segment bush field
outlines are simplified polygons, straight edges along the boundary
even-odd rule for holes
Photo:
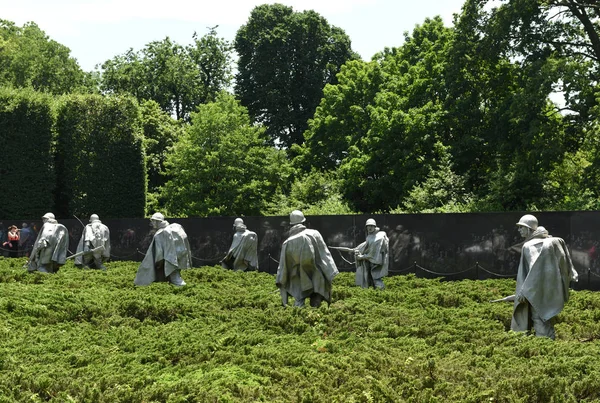
[[[282,307],[272,274],[231,272],[217,267],[200,267],[182,273],[188,285],[179,289],[162,282],[144,288],[132,285],[138,262],[110,262],[106,272],[76,269],[70,261],[58,274],[27,273],[22,267],[26,259],[0,259],[0,402],[403,402],[465,401],[470,402],[575,402],[600,400],[600,295],[590,291],[571,291],[571,300],[556,321],[556,341],[509,332],[512,304],[487,302],[514,293],[515,280],[498,280],[446,282],[418,278],[412,275],[387,278],[385,291],[365,290],[353,286],[353,273],[342,273],[334,280],[333,303],[317,309]]]

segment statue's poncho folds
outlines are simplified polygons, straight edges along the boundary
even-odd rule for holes
[[[134,283],[139,286],[144,285],[148,285],[156,281],[162,281],[178,270],[188,269],[192,267],[192,260],[188,238],[182,226],[176,223],[170,224],[164,220],[162,227],[157,230],[143,260],[138,269]],[[164,261],[164,274],[160,266],[162,265],[161,261]]]
[[[64,225],[60,224],[55,220],[48,220],[42,227],[37,237],[30,255],[30,259],[28,263],[28,271],[48,271],[53,272],[57,271],[59,267],[65,264],[67,251],[69,240],[69,236],[68,231]]]
[[[542,320],[547,321],[560,313],[569,298],[569,285],[571,280],[575,280],[577,276],[566,245],[562,238],[554,237],[534,236],[533,238],[527,241],[523,246],[517,277],[516,293],[524,296],[529,303],[521,303],[515,299],[511,329],[515,331],[527,331],[529,327],[529,304],[538,312]]]
[[[298,224],[291,228],[289,238],[283,243],[280,258],[276,279],[277,286],[298,301],[302,301],[314,293],[321,295],[329,304],[331,301],[331,293],[332,281],[339,272],[331,255],[319,231],[308,229],[303,225]]]
[[[378,230],[376,233],[367,235],[366,241],[356,247],[360,254],[365,256],[365,260],[356,260],[356,267],[355,284],[364,288],[367,288],[373,284],[373,280],[379,280],[388,275],[389,261],[389,241],[385,232]]]
[[[238,271],[244,271],[250,268],[254,270],[258,269],[258,258],[257,249],[258,239],[255,232],[246,229],[242,232],[235,232],[231,246],[226,256],[221,263],[222,267]]]
[[[110,232],[107,226],[103,224],[100,220],[94,220],[94,221],[86,225],[84,229],[77,248],[76,253],[86,252],[99,247],[105,247],[102,251],[89,256],[77,256],[74,261],[76,266],[81,266],[89,264],[95,258],[103,262],[107,261],[110,257]]]

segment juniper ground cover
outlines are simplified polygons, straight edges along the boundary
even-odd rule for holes
[[[511,280],[445,282],[418,278],[412,275],[387,278],[385,291],[365,290],[353,286],[353,273],[341,273],[334,281],[333,302],[318,309],[282,308],[272,274],[231,272],[217,267],[198,267],[182,274],[188,285],[178,289],[162,282],[138,289],[132,284],[138,262],[111,262],[107,272],[80,270],[69,263],[55,275],[29,274],[22,267],[24,259],[0,259],[0,402],[349,402],[456,401],[479,402],[575,402],[600,400],[600,294],[588,291],[572,291],[568,305],[558,318],[556,342],[509,332],[512,304],[488,301],[514,293],[515,282]]]

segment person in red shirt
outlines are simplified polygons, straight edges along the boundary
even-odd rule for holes
[[[8,228],[7,241],[2,245],[10,250],[9,257],[18,257],[19,243],[19,229],[14,225],[12,225]]]

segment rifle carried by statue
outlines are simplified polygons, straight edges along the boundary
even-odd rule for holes
[[[95,248],[84,251],[79,252],[67,257],[67,260],[81,256],[87,256],[92,255],[96,252],[103,252],[105,249],[104,245],[102,245]]]
[[[515,298],[516,298],[515,295],[512,295],[499,299],[489,301],[493,303],[500,302],[514,302]]]
[[[342,252],[346,252],[351,253],[354,255],[355,255],[357,249],[356,248],[340,247],[331,246],[327,246],[328,248],[329,249],[338,250]],[[356,261],[353,262],[349,261],[346,259],[340,254],[341,258],[349,264],[356,264]]]

